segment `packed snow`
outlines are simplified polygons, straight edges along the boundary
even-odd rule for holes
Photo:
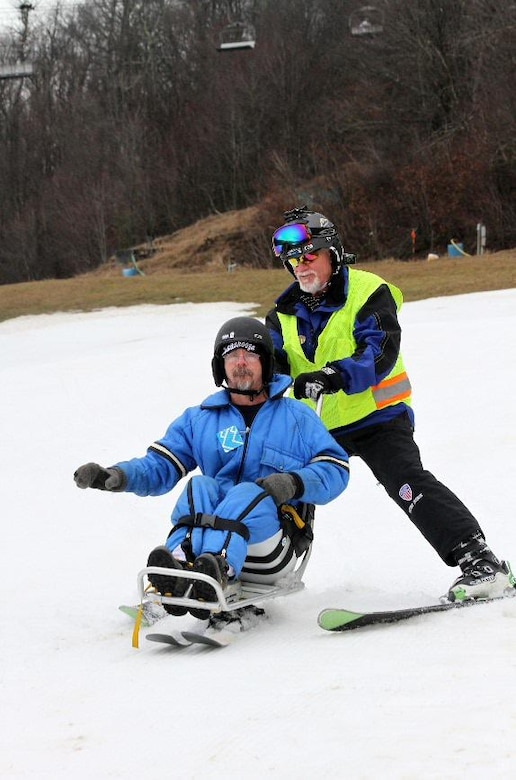
[[[306,589],[267,604],[268,619],[221,651],[198,647],[177,650],[149,643],[141,631],[139,650],[131,646],[132,622],[116,607],[137,601],[136,579],[150,551],[167,537],[171,507],[184,481],[165,497],[149,498],[77,489],[72,478],[77,465],[93,460],[105,465],[144,453],[148,444],[163,435],[170,421],[214,390],[210,367],[213,339],[221,323],[233,316],[253,312],[253,305],[221,304],[153,306],[25,317],[0,323],[2,521],[1,778],[46,780],[106,778],[199,780],[236,777],[308,780],[316,777],[356,779],[508,779],[516,776],[516,598],[420,618],[395,625],[334,634],[319,629],[316,618],[322,608],[385,609],[435,603],[458,573],[443,563],[358,460],[352,458],[350,487],[337,500],[317,510],[313,553],[304,578]],[[495,553],[516,563],[516,526],[514,514],[516,343],[516,289],[407,303],[402,310],[403,352],[413,385],[417,440],[425,464],[475,512]],[[163,627],[184,627],[193,619],[169,617]]]

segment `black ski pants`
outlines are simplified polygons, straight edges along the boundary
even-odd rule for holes
[[[468,509],[453,492],[435,478],[433,474],[423,468],[419,450],[413,438],[413,429],[408,415],[404,413],[389,422],[365,427],[350,434],[340,434],[336,431],[332,432],[339,444],[352,456],[358,456],[365,462],[390,496],[405,513],[436,551],[447,565],[456,566],[456,561],[451,552],[454,547],[481,530],[477,521]]]

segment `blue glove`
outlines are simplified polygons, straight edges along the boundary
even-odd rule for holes
[[[125,475],[121,469],[117,467],[108,468],[106,469],[95,463],[89,463],[79,467],[74,474],[74,479],[78,487],[82,489],[91,488],[116,492],[120,492],[124,490],[127,482]]]
[[[294,384],[294,395],[296,399],[301,399],[308,398],[316,402],[321,394],[333,394],[343,389],[341,376],[339,372],[329,366],[326,366],[319,371],[303,373],[296,378]]]

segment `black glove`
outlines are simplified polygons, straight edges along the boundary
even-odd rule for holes
[[[300,374],[295,380],[294,385],[294,395],[296,399],[301,399],[308,398],[316,402],[321,394],[330,394],[335,393],[342,389],[342,379],[340,373],[329,366],[326,366],[319,371],[304,373]]]
[[[124,472],[119,467],[104,468],[95,463],[88,463],[79,467],[74,474],[74,479],[78,487],[82,489],[91,488],[110,491],[119,492],[124,490],[127,482]]]
[[[278,507],[293,498],[301,496],[304,491],[304,485],[301,478],[297,474],[287,473],[276,473],[267,477],[257,479],[256,483],[266,491],[273,499]]]

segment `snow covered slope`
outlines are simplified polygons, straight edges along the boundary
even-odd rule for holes
[[[210,369],[212,341],[221,323],[247,308],[229,303],[151,307],[21,318],[0,324],[0,467],[2,495],[0,694],[1,714],[0,778],[44,780],[126,778],[193,780],[236,777],[310,780],[314,777],[360,779],[512,778],[516,771],[516,598],[477,609],[432,615],[395,626],[333,635],[317,628],[316,615],[325,606],[386,609],[436,601],[457,574],[443,564],[360,462],[353,460],[350,487],[336,502],[317,511],[315,545],[302,592],[268,605],[269,620],[224,650],[163,648],[141,640],[140,650],[131,648],[131,623],[116,607],[136,599],[136,574],[145,564],[148,551],[165,540],[175,494],[152,499],[76,489],[72,477],[75,467],[91,459],[106,464],[140,454],[187,405],[195,404],[214,389]],[[417,439],[425,465],[458,494],[477,516],[495,553],[516,561],[516,526],[514,509],[516,346],[516,289],[410,303],[402,309],[403,351],[414,388]],[[175,627],[190,619],[169,617]]]

